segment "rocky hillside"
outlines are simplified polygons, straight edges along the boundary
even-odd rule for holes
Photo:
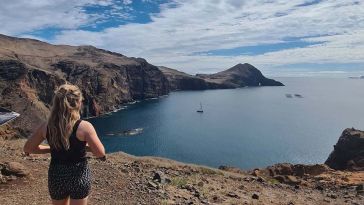
[[[164,75],[157,67],[150,64],[145,60],[140,58],[130,58],[117,53],[107,51],[90,46],[79,46],[53,45],[36,40],[16,38],[0,35],[0,107],[7,108],[22,114],[22,117],[16,120],[14,124],[27,132],[36,123],[44,119],[48,113],[54,89],[59,85],[68,82],[78,85],[82,90],[85,98],[84,105],[84,115],[91,116],[96,116],[102,113],[108,112],[113,110],[123,103],[135,100],[157,97],[163,95],[168,94],[169,90],[167,81]]]
[[[235,88],[249,86],[282,86],[284,85],[280,82],[264,77],[262,73],[258,69],[251,65],[247,63],[243,64],[238,64],[224,71],[213,74],[197,74],[197,77],[199,77],[210,83],[215,83],[228,88]]]
[[[355,205],[364,204],[364,171],[342,170],[338,171],[323,164],[310,165],[281,163],[264,168],[248,171],[226,166],[222,166],[218,169],[182,163],[166,159],[151,157],[136,157],[120,152],[109,154],[107,161],[103,162],[91,158],[89,162],[93,175],[92,192],[89,198],[91,204],[142,204],[149,205],[220,204],[259,204],[298,205],[302,204],[323,205],[333,204],[338,205]],[[22,149],[25,139],[9,140],[3,140],[0,136],[0,192],[1,204],[13,205],[48,204],[49,200],[47,185],[47,171],[50,160],[50,155],[39,155],[23,156]],[[349,138],[350,143],[356,141]],[[336,162],[336,159],[332,158],[332,162]],[[360,149],[364,150],[362,143]],[[357,149],[356,154],[361,153]]]
[[[194,90],[217,89],[223,89],[236,88],[248,86],[282,86],[284,85],[280,82],[264,77],[262,73],[258,69],[253,66],[249,64],[245,63],[246,64],[238,64],[233,67],[228,69],[224,71],[213,74],[198,74],[195,76],[184,73],[177,70],[165,67],[159,67],[166,77],[168,79],[171,90]]]
[[[166,77],[169,83],[169,86],[172,91],[185,90],[201,90],[210,89],[227,88],[225,87],[220,85],[220,84],[212,82],[208,82],[203,79],[199,77],[188,74],[174,69],[165,67],[163,66],[159,66],[159,68],[163,73]]]

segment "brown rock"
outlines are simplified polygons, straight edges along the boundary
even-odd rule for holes
[[[289,175],[285,178],[287,178],[288,184],[295,185],[299,184],[301,182],[294,176]]]
[[[292,165],[288,163],[279,163],[281,164],[276,164],[267,168],[269,171],[271,176],[282,175],[293,175]]]
[[[296,185],[300,184],[300,180],[298,180],[295,176],[289,175],[276,175],[278,176],[273,177],[281,183],[283,183],[291,185]]]
[[[14,162],[7,162],[6,164],[5,162],[5,166],[2,170],[2,174],[7,175],[7,176],[12,175],[21,177],[29,175],[29,172],[26,167],[21,164],[22,163]]]
[[[255,193],[252,195],[252,199],[254,199],[258,200],[259,199],[259,195]]]
[[[226,195],[230,197],[239,199],[240,198],[237,194],[233,192],[230,192]]]
[[[158,184],[154,183],[155,182],[148,181],[148,186],[152,188],[157,189],[159,188]]]
[[[334,147],[333,151],[325,162],[329,167],[338,170],[346,170],[344,169],[353,170],[364,170],[364,151],[363,153],[364,147],[364,132],[353,128],[349,129],[349,128],[344,130],[338,141]]]
[[[330,171],[330,169],[327,165],[323,164],[316,164],[314,165],[304,165],[304,168],[305,172],[303,173],[313,176],[319,175],[328,171]]]
[[[260,174],[261,174],[259,169],[254,169],[252,173],[253,176],[260,176]]]

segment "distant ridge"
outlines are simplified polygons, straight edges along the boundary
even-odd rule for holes
[[[198,74],[195,76],[173,69],[161,66],[159,68],[164,74],[168,80],[172,90],[193,90],[216,89],[221,89],[236,88],[248,86],[284,86],[282,83],[265,77],[263,75],[258,69],[251,65],[247,63],[243,64],[238,64],[226,70],[213,74]]]

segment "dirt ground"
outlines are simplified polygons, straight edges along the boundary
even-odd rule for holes
[[[194,165],[181,163],[171,160],[152,157],[136,157],[120,152],[108,155],[108,160],[104,162],[90,158],[89,163],[92,170],[93,179],[92,192],[89,198],[89,204],[143,204],[147,205],[158,204],[247,204],[331,204],[364,204],[364,195],[362,190],[364,182],[364,172],[351,172],[329,171],[316,176],[307,176],[293,185],[282,183],[273,178],[257,176],[249,172],[236,169],[227,171]],[[25,141],[24,139],[15,139],[11,140],[0,140],[0,164],[7,162],[20,162],[30,174],[24,177],[2,176],[8,181],[0,184],[0,204],[13,205],[50,204],[47,186],[47,171],[50,160],[50,155],[33,155],[29,157],[22,156],[22,147]]]

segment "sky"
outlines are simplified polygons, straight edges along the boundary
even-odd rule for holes
[[[141,57],[155,65],[161,65],[181,70],[191,74],[200,73],[212,73],[226,69],[238,63],[251,63],[269,76],[364,75],[364,0],[171,0],[1,0],[0,15],[0,33],[13,36],[39,39],[53,44],[90,45],[120,53],[132,57]]]

